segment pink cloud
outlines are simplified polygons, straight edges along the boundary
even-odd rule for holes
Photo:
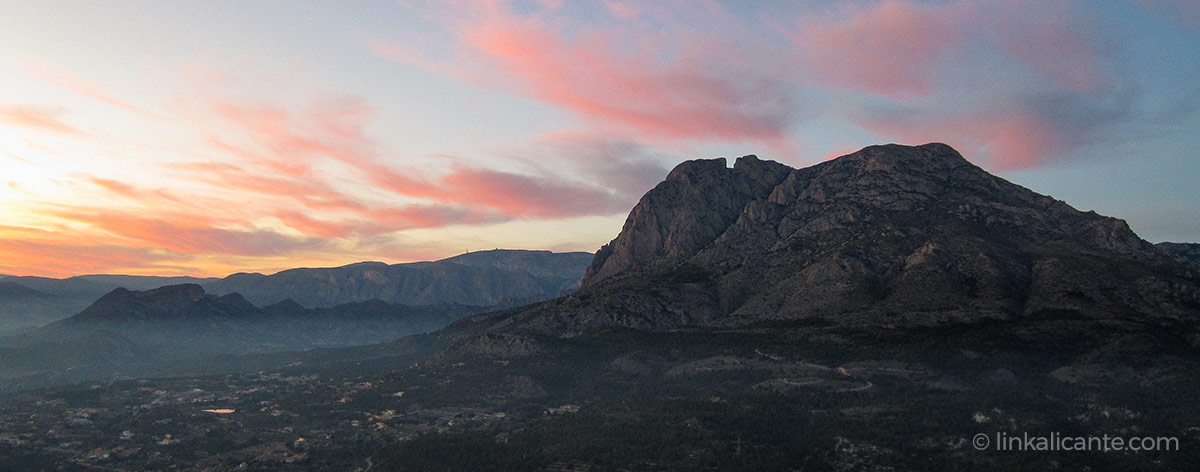
[[[994,50],[1007,55],[1009,63],[1000,67],[1026,67],[1056,82],[1064,89],[1090,93],[1104,90],[1108,85],[1107,74],[1101,66],[1104,51],[1095,34],[1083,25],[1093,21],[1087,12],[1068,3],[1013,0],[1002,2],[957,2],[925,4],[904,0],[884,0],[869,6],[848,6],[838,10],[836,15],[802,18],[793,37],[802,54],[802,59],[823,86],[861,90],[892,98],[908,98],[931,95],[944,85],[945,77],[977,65]],[[991,80],[995,78],[982,76],[975,80]]]
[[[114,194],[138,201],[158,201],[181,202],[180,198],[163,189],[158,189],[150,190],[137,187],[137,186],[114,180],[94,177],[89,180],[94,184]]]
[[[318,248],[328,243],[314,238],[289,236],[268,230],[249,230],[220,228],[221,221],[209,219],[195,214],[172,214],[160,213],[152,218],[108,209],[68,208],[59,210],[46,210],[44,214],[79,223],[87,224],[93,228],[120,238],[128,248],[161,249],[182,254],[222,254],[244,256],[270,256],[286,254],[293,251]]]
[[[1031,110],[1002,110],[992,109],[953,114],[935,114],[911,113],[884,115],[870,118],[862,117],[861,123],[873,132],[907,144],[920,144],[930,142],[943,142],[984,160],[990,169],[1000,171],[1033,168],[1056,156],[1082,145],[1081,135],[1048,117]]]
[[[805,62],[823,85],[828,87],[860,89],[891,97],[930,94],[937,67],[962,43],[963,25],[957,23],[964,13],[962,8],[955,6],[920,5],[900,0],[886,0],[868,8],[849,6],[839,12],[840,19],[810,18],[802,20],[794,37]]]
[[[325,187],[296,180],[311,181],[311,165],[324,157],[350,165],[369,183],[404,196],[430,200],[451,214],[469,215],[468,221],[485,221],[478,215],[491,214],[486,220],[522,218],[538,219],[607,214],[627,210],[609,190],[569,180],[556,175],[526,175],[461,165],[439,174],[408,168],[393,168],[382,163],[383,149],[363,131],[375,113],[370,106],[355,98],[316,100],[303,110],[295,111],[268,105],[248,106],[226,101],[215,101],[212,107],[218,117],[231,125],[235,133],[230,141],[210,140],[213,145],[246,161],[265,166],[281,176],[246,176],[231,168],[216,169],[210,174],[217,181],[230,183],[235,181],[244,188],[272,193],[290,192],[310,204],[316,203],[314,195],[332,197],[327,201],[339,203],[342,210],[365,212]],[[432,221],[462,223],[455,217],[421,218],[408,222],[419,226]],[[467,212],[459,214],[453,207],[467,208]]]
[[[286,176],[278,177],[251,173],[240,167],[227,164],[195,163],[179,166],[179,170],[194,178],[220,188],[228,188],[255,195],[262,208],[252,210],[253,214],[274,216],[287,226],[308,236],[324,238],[342,238],[377,234],[408,229],[446,226],[451,224],[488,222],[497,220],[456,206],[440,205],[406,205],[383,207],[366,205],[342,193],[315,179],[303,179]]]
[[[441,182],[450,190],[443,201],[453,201],[458,200],[474,202],[495,209],[503,214],[521,218],[559,218],[584,215],[603,215],[625,210],[614,205],[615,201],[611,194],[598,188],[524,175],[481,169],[462,168],[442,177]]]
[[[239,145],[212,138],[213,144],[246,159],[267,165],[276,170],[292,176],[307,176],[312,161],[325,156],[349,163],[360,163],[374,159],[376,143],[364,134],[363,128],[374,113],[373,108],[357,98],[338,98],[317,100],[310,103],[307,109],[299,113],[294,113],[282,108],[266,105],[251,106],[225,101],[213,101],[211,106],[219,118],[232,125],[247,137],[249,142]]]
[[[1105,67],[1110,58],[1104,39],[1090,25],[1097,22],[1081,3],[1016,1],[997,2],[952,1],[945,3],[921,3],[905,0],[887,0],[862,6],[843,7],[830,14],[802,19],[793,37],[818,86],[868,93],[867,97],[835,112],[885,139],[914,143],[941,141],[982,151],[997,169],[1029,168],[1062,156],[1094,139],[1117,117],[1127,116],[1131,102]]]
[[[481,224],[508,221],[511,217],[483,209],[452,205],[422,204],[416,204],[395,208],[372,209],[366,213],[375,221],[380,222],[394,228],[398,225],[406,225],[419,228],[433,228],[459,224]]]
[[[1086,25],[1096,23],[1096,19],[1086,11],[1063,2],[1036,2],[1015,0],[1007,3],[1001,2],[991,4],[978,15],[977,21],[985,29],[995,32],[1002,49],[1019,63],[1024,63],[1053,80],[1063,89],[1083,93],[1094,93],[1106,91],[1111,85],[1109,76],[1102,66],[1106,47]]]
[[[376,168],[371,174],[372,181],[381,187],[402,195],[495,212],[503,219],[550,219],[610,214],[627,209],[616,205],[621,199],[604,189],[580,183],[569,182],[558,177],[544,177],[461,166],[434,179],[415,178],[411,172],[404,174],[382,167]]]
[[[620,38],[667,37],[645,25],[633,24],[611,31],[572,24],[574,34],[567,35],[562,17],[521,16],[499,5],[490,5],[448,20],[461,48],[453,52],[454,60],[435,61],[399,45],[375,42],[373,48],[379,55],[487,86],[510,90],[571,111],[599,126],[652,139],[756,140],[778,143],[784,141],[787,127],[794,121],[796,108],[785,80],[773,75],[777,65],[744,57],[748,49],[707,47],[701,56],[698,45],[710,44],[692,31],[680,34],[696,40],[690,45],[685,38],[674,38],[675,42],[648,50],[625,47]],[[614,3],[618,15],[634,13]],[[743,67],[754,62],[755,68]]]
[[[363,234],[375,234],[385,232],[389,230],[377,222],[373,221],[357,221],[353,222],[337,221],[328,221],[323,219],[313,218],[311,213],[293,210],[276,210],[271,214],[278,218],[288,227],[298,231],[307,236],[311,237],[331,239]]]

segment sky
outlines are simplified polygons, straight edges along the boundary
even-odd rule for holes
[[[630,208],[680,161],[749,154],[806,167],[873,144],[946,142],[983,169],[1082,209],[1120,217],[1147,241],[1200,242],[1200,3],[1186,0],[1020,1],[596,1],[172,1],[130,0],[121,2],[0,0],[0,274],[59,277],[95,273],[214,276],[376,260],[392,263],[443,258],[469,251],[500,248],[594,251],[617,235]]]

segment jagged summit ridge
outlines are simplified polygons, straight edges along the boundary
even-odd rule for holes
[[[217,294],[240,293],[255,304],[265,306],[289,299],[309,308],[325,307],[377,298],[391,303],[423,305],[447,302],[474,305],[493,305],[528,299],[545,299],[561,295],[577,287],[582,274],[592,256],[586,253],[555,253],[544,251],[507,250],[475,251],[438,261],[391,264],[364,262],[340,267],[291,269],[270,275],[242,273],[204,284],[208,292]]]
[[[1012,227],[1025,217],[1038,218],[1039,228],[1029,228],[1064,240],[1090,231],[1101,246],[1128,253],[1142,252],[1148,248],[1122,221],[1092,214],[1094,220],[1085,225],[1054,224],[1054,220],[1074,218],[1077,211],[1060,201],[1033,192],[988,174],[945,144],[933,143],[920,146],[883,145],[867,147],[857,152],[807,168],[796,169],[751,155],[739,158],[732,169],[725,167],[723,159],[694,160],[680,164],[663,183],[648,193],[632,211],[620,235],[599,251],[584,279],[585,286],[619,273],[691,262],[706,264],[717,262],[737,251],[771,251],[811,243],[814,235],[870,223],[868,213],[879,211],[891,213],[920,211],[932,206],[962,220],[984,219],[983,224],[1005,223]],[[959,199],[958,205],[941,209],[942,199]]]
[[[598,252],[583,281],[583,286],[650,262],[657,266],[676,264],[694,256],[744,218],[743,225],[776,217],[775,207],[790,205],[801,199],[817,203],[827,203],[847,182],[843,179],[821,178],[831,174],[853,172],[859,176],[852,184],[874,187],[870,194],[884,187],[893,187],[926,196],[934,191],[931,180],[947,176],[956,169],[975,167],[949,146],[936,143],[913,148],[893,145],[868,147],[858,152],[809,168],[797,170],[783,164],[749,155],[737,159],[733,168],[727,168],[725,158],[692,160],[679,164],[659,186],[649,192],[631,212],[620,235]],[[871,173],[885,179],[871,178]],[[892,178],[895,182],[880,181]]]
[[[501,324],[555,330],[615,325],[649,329],[754,323],[772,320],[818,319],[839,324],[872,325],[924,325],[1044,316],[1119,319],[1168,324],[1200,316],[1200,294],[1194,274],[1141,239],[1121,220],[1075,209],[1065,203],[991,175],[943,143],[918,146],[885,145],[872,147],[800,170],[753,156],[740,157],[731,169],[722,158],[682,162],[633,208],[620,234],[596,254],[579,291],[557,304],[553,314],[528,309]]]
[[[55,324],[67,324],[92,321],[149,320],[167,318],[195,319],[217,317],[235,317],[242,316],[246,313],[256,313],[260,310],[237,293],[220,296],[207,294],[201,286],[196,284],[178,284],[142,291],[118,288],[105,295],[77,315]]]
[[[600,249],[585,275],[583,286],[635,267],[648,263],[658,267],[668,266],[690,257],[710,243],[735,222],[749,202],[764,198],[793,171],[790,167],[776,162],[759,160],[755,155],[737,159],[733,168],[728,168],[724,158],[687,161],[674,168],[664,181],[644,196],[631,212],[619,237]]]

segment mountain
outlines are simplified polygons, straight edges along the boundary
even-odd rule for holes
[[[0,300],[6,302],[22,300],[37,299],[43,299],[50,296],[45,293],[25,286],[15,282],[7,281],[0,281]]]
[[[290,299],[308,308],[331,307],[340,304],[378,299],[403,305],[433,305],[443,303],[480,306],[509,306],[556,297],[576,289],[592,256],[587,253],[554,253],[547,251],[493,250],[469,253],[438,261],[388,265],[376,262],[366,262],[333,268],[304,268],[288,270],[271,275],[240,273],[221,278],[167,277],[112,275],[87,275],[60,279],[25,276],[4,276],[3,282],[14,290],[19,286],[43,293],[46,297],[29,297],[0,290],[0,332],[39,326],[71,316],[114,289],[147,290],[169,285],[198,284],[217,296],[239,293],[258,306],[264,306]]]
[[[2,283],[11,287],[18,286],[36,292],[36,296],[18,295],[12,288],[0,290],[0,331],[41,326],[67,317],[85,308],[101,296],[119,287],[135,290],[144,290],[173,284],[206,282],[216,279],[207,279],[187,277],[166,277],[111,275],[86,275],[61,279],[27,276],[6,276]]]
[[[267,353],[383,343],[402,336],[436,330],[460,318],[485,311],[558,296],[576,288],[592,255],[585,253],[497,250],[465,254],[440,261],[390,265],[368,262],[333,268],[287,270],[273,275],[237,274],[221,279],[93,275],[67,278],[7,277],[0,284],[0,338],[0,357],[13,360],[0,366],[0,391],[122,375],[179,375],[195,371],[195,360],[221,356],[243,356],[239,360],[207,369],[216,372],[271,365]]]
[[[1159,250],[1163,252],[1182,263],[1196,269],[1200,269],[1200,244],[1194,243],[1184,243],[1164,242],[1156,245]]]
[[[241,273],[205,284],[205,289],[214,294],[240,293],[253,303],[267,305],[290,299],[306,307],[313,308],[376,299],[391,303],[413,305],[448,303],[483,306],[511,305],[557,297],[575,289],[592,257],[589,253],[554,253],[547,251],[493,250],[465,254],[433,262],[421,262],[389,265],[377,262],[365,262],[332,268],[306,268],[287,270],[271,275]]]
[[[42,328],[31,338],[40,339],[66,339],[98,331],[110,332],[123,337],[163,358],[174,358],[308,349],[313,347],[379,343],[405,335],[434,330],[468,314],[477,313],[483,308],[462,305],[402,306],[376,300],[350,303],[322,309],[306,309],[290,299],[261,309],[236,293],[219,296],[207,293],[200,285],[181,284],[144,291],[135,291],[119,288],[105,295],[80,313]]]
[[[262,355],[268,353],[382,343],[403,336],[436,330],[460,318],[487,310],[483,307],[449,304],[402,306],[376,300],[343,304],[328,308],[308,309],[288,300],[260,309],[237,293],[220,296],[209,294],[197,284],[182,284],[141,291],[117,288],[74,316],[16,336],[0,339],[0,353],[6,361],[0,367],[0,390],[5,390],[151,371],[157,375],[182,375],[193,367],[182,361],[224,356]],[[233,362],[226,369],[238,369]]]
[[[948,145],[932,144],[918,147],[876,146],[801,170],[746,155],[728,169],[724,159],[688,161],[678,166],[634,207],[620,234],[597,253],[578,291],[565,298],[509,317],[496,317],[497,328],[554,333],[613,326],[660,330],[702,326],[717,327],[748,326],[773,322],[798,322],[867,327],[911,327],[1013,320],[1103,320],[1129,327],[1153,327],[1167,332],[1187,327],[1180,335],[1200,343],[1200,333],[1191,328],[1200,308],[1196,275],[1136,236],[1124,221],[1077,209],[994,176],[970,163]]]

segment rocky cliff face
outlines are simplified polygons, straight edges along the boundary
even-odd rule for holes
[[[944,144],[875,146],[808,168],[796,169],[747,155],[728,168],[722,159],[684,162],[635,206],[618,237],[598,252],[583,281],[583,289],[565,299],[497,321],[502,326],[557,330],[616,325],[647,329],[672,329],[685,326],[733,326],[783,320],[870,326],[922,326],[1046,316],[1192,326],[1200,313],[1200,294],[1195,276],[1133,233],[1124,221],[1076,209],[987,173]]]
[[[686,261],[698,254],[737,222],[749,203],[765,199],[792,171],[790,167],[771,161],[761,161],[752,155],[737,160],[733,169],[728,169],[725,158],[688,161],[677,166],[664,181],[647,194],[631,212],[619,237],[599,250],[584,278],[583,285],[591,285],[601,280],[635,269],[665,269]]]
[[[1194,243],[1184,243],[1163,242],[1155,245],[1161,251],[1182,263],[1200,271],[1200,244]]]

